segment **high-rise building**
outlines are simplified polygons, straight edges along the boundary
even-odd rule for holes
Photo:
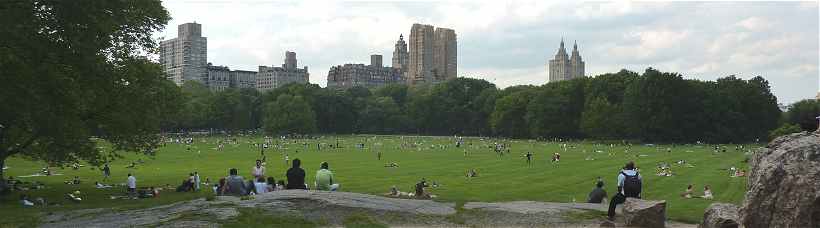
[[[207,38],[202,36],[202,29],[201,24],[193,23],[186,23],[178,26],[178,37],[170,40],[161,41],[160,46],[160,62],[169,79],[178,85],[182,85],[186,81],[198,81],[207,84],[208,80],[207,59]]]
[[[398,70],[404,74],[408,71],[408,65],[409,57],[408,48],[406,43],[403,38],[403,34],[400,34],[399,40],[396,43],[392,58],[392,67]]]
[[[432,25],[412,24],[409,42],[409,64],[407,76],[408,83],[411,85],[425,83],[438,83],[456,77],[457,71],[457,44],[455,30],[444,28],[435,29]]]
[[[433,45],[434,27],[430,25],[412,24],[409,42],[409,56],[408,77],[407,75],[408,84],[412,85],[429,81],[432,81]]]
[[[268,90],[277,88],[286,84],[293,83],[303,83],[305,84],[309,82],[309,78],[308,67],[306,66],[302,69],[297,68],[297,64],[296,53],[288,51],[285,54],[285,63],[280,67],[275,67],[259,66],[259,70],[256,79],[256,88],[261,92]]]
[[[574,44],[571,58],[568,56],[565,50],[563,39],[562,38],[558,52],[552,60],[549,60],[548,68],[549,76],[549,82],[552,82],[564,80],[568,80],[585,76],[585,64],[580,55],[577,47],[577,43]]]
[[[399,68],[385,67],[381,65],[382,60],[380,55],[371,55],[371,62],[369,65],[361,64],[345,64],[331,67],[328,73],[327,82],[327,88],[347,89],[355,86],[374,87],[397,83],[406,83]]]
[[[432,72],[436,81],[445,81],[451,79],[456,78],[457,72],[456,65],[457,67],[457,44],[455,31],[447,28],[437,28],[435,31],[433,59],[434,64]]]

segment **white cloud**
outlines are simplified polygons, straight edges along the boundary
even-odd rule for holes
[[[772,27],[774,24],[773,22],[766,19],[764,19],[760,17],[750,17],[748,18],[743,20],[737,23],[736,25],[752,31],[759,31],[766,30]]]

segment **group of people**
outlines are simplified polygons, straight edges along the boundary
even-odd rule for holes
[[[229,170],[229,176],[220,179],[219,182],[213,185],[214,193],[218,195],[232,195],[237,196],[263,194],[274,191],[288,189],[310,189],[305,182],[306,171],[301,168],[301,160],[297,158],[292,161],[292,166],[286,172],[287,183],[283,180],[276,181],[274,177],[265,175],[266,171],[261,160],[256,160],[256,164],[251,171],[253,177],[246,182],[243,177],[238,174],[238,170],[234,168]],[[329,168],[329,164],[323,161],[320,165],[320,169],[316,171],[314,190],[335,191],[339,189],[340,185],[334,178],[334,174]]]
[[[682,196],[681,197],[689,199],[692,198],[701,198],[710,200],[713,199],[713,195],[711,189],[709,185],[705,185],[703,191],[704,191],[702,196],[693,196],[694,192],[694,186],[693,184],[689,184],[687,188],[684,192],[680,194]]]

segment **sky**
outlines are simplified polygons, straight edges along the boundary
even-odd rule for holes
[[[296,51],[299,67],[309,66],[310,83],[326,86],[328,69],[332,66],[353,63],[369,63],[370,54],[382,54],[384,65],[390,65],[394,46],[401,33],[407,37],[413,22],[454,29],[457,35],[458,61],[458,77],[483,78],[502,88],[522,84],[540,85],[548,82],[547,62],[556,54],[562,38],[570,51],[576,41],[589,77],[625,69],[641,73],[648,67],[670,72],[678,72],[688,79],[711,80],[731,75],[746,79],[756,76],[766,77],[779,103],[787,104],[816,96],[820,88],[820,47],[818,1],[798,2],[596,2],[502,0],[440,1],[287,1],[265,0],[248,1],[218,0],[166,0],[163,4],[168,10],[172,18],[165,30],[154,34],[157,39],[176,38],[178,24],[193,22],[202,23],[202,33],[208,40],[208,62],[241,70],[258,70],[258,66],[280,66],[284,61],[285,51]]]

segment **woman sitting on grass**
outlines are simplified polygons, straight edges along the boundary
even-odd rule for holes
[[[686,199],[692,198],[693,189],[693,185],[691,183],[687,188],[685,192],[681,193],[681,197],[688,198]]]
[[[713,194],[711,190],[709,185],[705,185],[704,188],[704,194],[701,198],[709,200],[713,199]]]

